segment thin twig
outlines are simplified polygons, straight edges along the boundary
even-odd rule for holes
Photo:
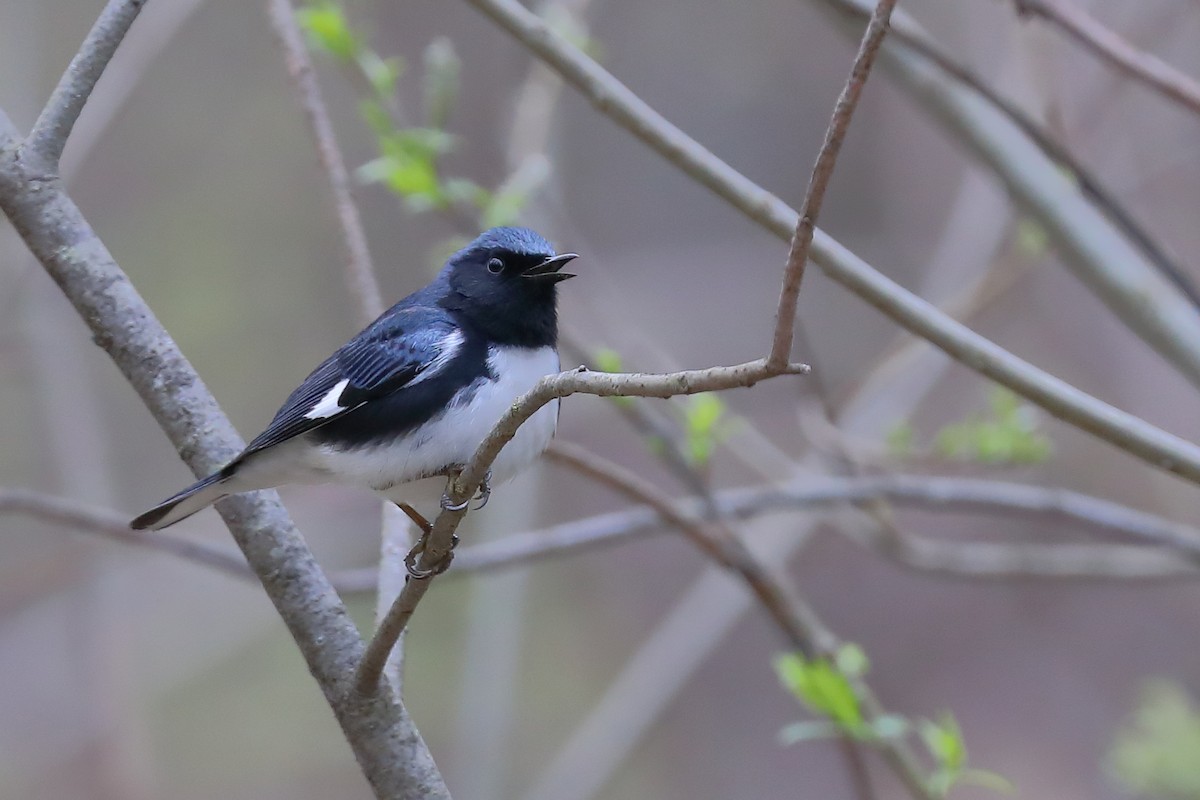
[[[940,50],[934,42],[910,30],[908,26],[901,25],[892,27],[889,36],[927,59],[948,75],[973,91],[1003,114],[1041,149],[1045,155],[1069,171],[1078,183],[1080,191],[1094,203],[1099,209],[1146,257],[1195,306],[1200,309],[1200,293],[1192,279],[1139,222],[1117,197],[1104,187],[1098,176],[1078,159],[1067,147],[1060,143],[1031,116],[986,84],[981,78]],[[829,0],[848,13],[861,18],[867,18],[871,10],[848,0]]]
[[[649,506],[660,519],[683,533],[688,540],[712,560],[735,573],[745,582],[784,633],[790,645],[811,657],[820,650],[819,643],[812,641],[808,630],[783,586],[765,571],[728,525],[722,520],[706,520],[681,514],[673,502],[628,469],[601,457],[573,443],[555,441],[547,451],[546,456],[618,492],[633,503]]]
[[[829,657],[837,650],[837,643],[810,606],[766,570],[752,554],[738,535],[723,521],[708,522],[679,515],[669,498],[662,496],[634,473],[578,446],[560,442],[553,445],[547,455],[608,486],[634,502],[650,506],[666,522],[675,527],[712,560],[738,576],[768,613],[791,647],[810,657]],[[915,798],[933,798],[916,757],[902,740],[883,740],[876,745]],[[872,793],[853,740],[844,739],[840,745],[851,765],[851,775],[859,795],[869,797]],[[855,688],[862,696],[873,698],[868,688],[863,684]],[[876,707],[872,712],[876,717],[884,712]]]
[[[1194,560],[1189,561],[1168,550],[1126,545],[1060,544],[1023,544],[943,541],[900,531],[892,526],[882,526],[870,519],[861,525],[839,526],[842,533],[870,550],[906,568],[937,577],[974,581],[1052,580],[1057,581],[1119,581],[1124,582],[1178,580],[1195,581],[1200,575]]]
[[[207,566],[241,579],[255,579],[254,575],[240,554],[197,542],[189,541],[178,536],[150,531],[136,531],[129,528],[127,515],[58,496],[22,489],[0,489],[0,514],[18,514],[33,517],[120,542],[165,553]]]
[[[879,0],[865,31],[849,77],[838,98],[812,173],[799,213],[789,252],[777,310],[773,339],[767,362],[773,366],[785,365],[790,358],[798,299],[810,247],[826,191],[851,120],[877,54],[889,27],[889,18],[897,0]]]
[[[931,118],[986,166],[1003,182],[1013,198],[1046,229],[1051,244],[1067,268],[1131,330],[1195,385],[1200,388],[1200,318],[1194,304],[1179,293],[1168,278],[1098,210],[1073,181],[1053,167],[1053,161],[998,108],[983,102],[973,89],[942,70],[938,64],[905,45],[898,36],[886,42],[880,57],[882,64]],[[809,0],[813,4],[832,10],[842,34],[858,36],[857,17],[871,8],[870,0]],[[892,19],[893,31],[929,38],[913,18],[898,8]],[[849,5],[857,8],[854,14],[847,13]]]
[[[1139,539],[1166,549],[1139,546],[1001,545],[961,545],[951,542],[930,543],[930,547],[965,553],[961,558],[943,557],[941,562],[984,563],[986,548],[996,548],[994,563],[1016,565],[1002,570],[1010,576],[1116,579],[1127,576],[1133,579],[1185,577],[1196,573],[1188,561],[1200,563],[1200,530],[1094,496],[1066,490],[990,480],[907,475],[856,478],[810,477],[789,486],[737,488],[713,493],[711,501],[721,519],[747,520],[770,514],[819,510],[845,504],[864,506],[884,500],[936,512],[1006,514],[1056,518],[1080,523],[1095,531]],[[661,516],[651,508],[641,506],[566,522],[545,529],[514,534],[492,542],[456,549],[453,575],[523,566],[539,560],[577,554],[664,533]],[[240,555],[170,534],[131,531],[125,515],[61,497],[18,489],[0,489],[0,513],[23,514],[127,544],[170,554],[241,579],[256,580]],[[373,567],[332,574],[331,582],[341,595],[375,591],[379,574]],[[711,521],[708,498],[692,497],[671,502],[677,516]],[[1036,554],[1046,553],[1047,568],[1038,570]],[[930,555],[925,561],[931,565],[940,560]]]
[[[934,344],[971,369],[993,379],[1046,409],[1049,413],[1161,468],[1200,483],[1200,448],[1113,407],[1044,372],[955,321],[893,282],[819,229],[814,232],[811,258],[827,275],[886,314],[903,327]],[[752,182],[677,128],[587,56],[514,0],[468,0],[558,72],[596,107],[681,170],[776,235],[790,241],[799,215],[776,197]]]
[[[109,0],[68,67],[36,121],[22,148],[38,159],[42,168],[56,170],[67,140],[83,108],[102,73],[147,0]]]
[[[368,323],[384,311],[384,305],[361,219],[352,197],[350,181],[307,49],[290,0],[267,0],[272,26],[285,52],[289,75],[297,91],[300,104],[304,111],[323,167],[329,181],[345,248],[346,282],[351,291],[362,324]]]
[[[1200,114],[1200,83],[1156,56],[1136,48],[1124,38],[1098,21],[1081,8],[1066,0],[1013,0],[1019,15],[1041,17],[1128,76],[1140,82],[1193,113]]]

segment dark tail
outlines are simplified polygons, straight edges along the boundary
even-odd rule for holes
[[[130,528],[137,530],[151,529],[158,530],[167,527],[205,508],[228,494],[222,486],[230,477],[227,468],[211,475],[167,499],[153,508],[130,521]]]

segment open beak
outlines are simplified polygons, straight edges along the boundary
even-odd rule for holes
[[[525,278],[534,279],[542,282],[555,283],[574,277],[573,273],[560,272],[563,266],[579,256],[575,253],[564,253],[548,259],[524,271],[521,276]]]

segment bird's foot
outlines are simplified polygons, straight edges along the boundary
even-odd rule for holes
[[[456,534],[452,536],[450,550],[439,562],[428,568],[423,569],[417,566],[418,557],[426,551],[433,525],[410,505],[402,502],[398,506],[422,532],[417,541],[406,556],[404,562],[409,578],[420,580],[428,579],[441,574],[448,569],[453,559],[453,552],[458,543],[459,538]]]
[[[492,478],[492,472],[488,469],[479,487],[477,495],[474,499],[478,500],[478,505],[475,506],[475,510],[480,510],[486,506],[490,498],[492,491],[490,483]]]

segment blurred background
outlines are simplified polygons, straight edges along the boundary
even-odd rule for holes
[[[810,715],[778,684],[770,660],[785,644],[747,594],[675,534],[436,584],[407,637],[406,701],[457,798],[851,798],[838,749],[828,740],[781,746],[780,728]],[[262,2],[154,0],[139,19],[80,120],[63,164],[71,194],[245,437],[255,434],[307,371],[359,328],[329,192]],[[369,798],[369,789],[284,628],[259,588],[169,556],[132,549],[32,518],[0,516],[0,799]],[[520,47],[464,2],[348,0],[342,8],[360,49],[405,62],[385,105],[394,125],[427,126],[434,75],[458,75],[439,128],[455,137],[437,162],[442,175],[508,188],[520,167],[515,217],[583,256],[561,299],[569,365],[596,355],[637,371],[741,362],[766,352],[786,247],[689,180],[547,76]],[[1149,681],[1200,765],[1200,724],[1187,716],[1187,697],[1200,698],[1199,588],[1193,580],[983,580],[913,571],[862,545],[863,517],[839,509],[764,517],[741,528],[839,635],[867,652],[872,683],[889,709],[916,719],[954,713],[974,766],[1004,775],[1023,797],[1121,798],[1140,788],[1133,724]],[[1200,439],[1196,390],[1066,270],[1039,220],[1012,203],[995,173],[883,69],[867,87],[832,184],[821,225],[881,271],[1037,365],[1184,438]],[[724,394],[718,447],[696,470],[714,488],[757,485],[797,469],[838,472],[848,453],[861,470],[998,478],[1085,491],[1187,523],[1195,520],[1197,490],[1002,395],[972,372],[905,344],[894,324],[810,267],[801,296],[798,356],[815,374]],[[754,2],[593,0],[552,9],[601,62],[650,104],[746,175],[797,207],[855,48],[820,0]],[[948,54],[1027,112],[1089,168],[1192,278],[1200,282],[1200,119],[1102,64],[1047,25],[997,0],[901,2]],[[168,441],[6,222],[0,228],[0,481],[136,514],[192,480]],[[97,0],[0,0],[0,106],[26,130],[103,5]],[[388,303],[424,284],[459,238],[477,233],[480,217],[388,190],[388,175],[355,189]],[[544,465],[497,492],[487,512],[471,517],[464,545],[625,507],[622,498],[556,465]],[[283,489],[287,506],[328,571],[370,567],[379,557],[379,501],[334,486]],[[1133,44],[1200,76],[1200,6],[1193,0],[1097,1],[1085,7]],[[689,491],[611,402],[580,396],[564,402],[559,435],[623,464],[671,495]],[[1095,542],[1096,534],[1053,518],[894,510],[899,529],[946,542]],[[349,166],[377,161],[383,135],[359,113],[370,92],[356,61],[317,51],[317,68]],[[207,511],[171,530],[181,537],[232,546],[216,515]],[[879,798],[905,796],[895,777],[870,757]],[[690,404],[652,402],[651,413],[686,428]],[[999,453],[977,448],[981,422],[1007,430]],[[372,596],[347,597],[364,629],[371,625]],[[993,791],[964,785],[955,796],[993,796]]]

